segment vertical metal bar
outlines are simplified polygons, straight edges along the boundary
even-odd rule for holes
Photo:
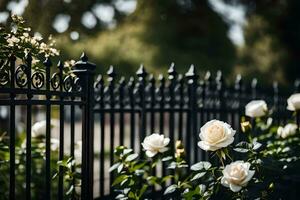
[[[114,93],[115,87],[115,78],[116,74],[112,65],[110,67],[107,73],[109,77],[108,79],[109,83],[109,88],[110,106],[110,166],[112,166],[114,162],[114,153],[113,155],[114,150],[115,128],[114,130],[115,120],[115,115],[114,111],[115,105],[115,97]],[[113,180],[113,174],[110,174],[110,185],[112,184]],[[112,189],[110,186],[110,193],[112,193]]]
[[[10,98],[13,103],[14,104],[10,105],[10,144],[9,142],[10,148],[10,177],[9,194],[9,198],[10,200],[14,200],[15,198],[15,119],[15,105],[14,101],[16,96],[13,92],[10,94]],[[16,57],[12,55],[9,60],[10,62],[10,88],[12,92],[15,87],[15,80],[14,76],[15,66]]]
[[[242,90],[242,79],[241,75],[237,75],[235,82],[235,86],[234,87],[235,91],[234,98],[236,102],[236,107],[233,107],[233,109],[232,120],[235,124],[236,122],[235,116],[237,115],[238,120],[239,120],[237,124],[237,130],[239,133],[241,128],[240,124],[240,120],[243,113],[242,114],[241,105],[242,101],[241,101],[243,97],[241,94]],[[241,134],[237,134],[237,140],[238,142],[242,140],[242,138]]]
[[[201,121],[200,122],[200,127],[205,123],[204,114],[204,106],[206,99],[205,100],[206,96],[206,84],[204,80],[202,83],[201,81],[201,100],[200,117]],[[201,153],[200,152],[201,158],[201,160],[207,160],[208,158],[208,154],[203,150],[199,148]],[[199,128],[198,131],[200,130]]]
[[[149,79],[150,85],[150,96],[151,100],[150,105],[150,129],[151,133],[154,133],[155,129],[155,114],[154,109],[156,100],[155,97],[155,79],[153,74],[152,73]]]
[[[178,78],[179,86],[179,114],[178,133],[178,138],[179,140],[183,140],[183,112],[184,102],[185,104],[184,99],[184,80],[182,75],[180,74]]]
[[[119,126],[120,130],[120,145],[124,145],[124,101],[123,103],[124,99],[124,93],[125,81],[125,77],[123,77],[120,79],[119,86],[119,96],[120,94],[119,98],[120,114],[120,119],[119,124],[120,122]]]
[[[29,103],[27,105],[27,112],[26,116],[27,120],[26,125],[27,123],[26,132],[26,199],[29,200],[31,199],[31,129],[32,119],[31,121],[32,113],[32,105]],[[26,59],[27,69],[26,67],[27,73],[27,77],[28,82],[27,84],[28,88],[27,97],[29,102],[33,97],[31,93],[31,66],[32,58],[30,54],[28,54],[26,55]]]
[[[64,99],[62,92],[63,93],[63,66],[62,62],[59,61],[57,66],[59,70],[59,74],[60,98],[60,102],[62,103],[59,107],[60,124],[59,127],[59,159],[60,161],[64,159],[64,107],[63,103]],[[59,171],[58,190],[58,199],[61,200],[64,198],[64,194],[63,171],[62,167],[59,167]]]
[[[152,73],[149,79],[150,87],[149,89],[150,93],[150,130],[151,134],[155,132],[155,113],[154,111],[156,99],[155,98],[155,79],[153,74]],[[156,176],[156,167],[154,167],[152,171],[152,175],[155,176]],[[154,188],[156,187],[152,187],[152,190],[156,189]]]
[[[100,93],[100,101],[99,103],[101,111],[99,115],[100,119],[100,180],[100,197],[104,196],[105,177],[105,156],[104,158],[105,150],[105,121],[104,102],[104,81],[102,75],[99,80],[100,88],[99,95]]]
[[[196,140],[197,134],[197,98],[196,94],[197,88],[197,83],[198,75],[196,74],[196,70],[194,65],[191,65],[188,72],[185,74],[187,79],[188,79],[188,86],[189,106],[189,113],[187,127],[190,127],[187,132],[187,140],[186,144],[187,150],[187,155],[189,155],[187,160],[189,165],[190,163],[191,165],[192,157],[191,152],[191,148],[196,148],[197,144],[197,138]],[[198,154],[197,151],[194,151],[194,160],[198,160],[197,159]]]
[[[169,88],[168,86],[169,91],[169,95],[170,99],[169,104],[170,108],[169,123],[169,135],[171,143],[171,152],[174,152],[174,143],[175,145],[174,136],[175,132],[174,134],[175,129],[174,124],[174,118],[175,100],[175,96],[174,92],[177,76],[177,72],[176,72],[174,63],[172,63],[168,71],[169,76],[168,77],[169,81],[170,80]]]
[[[71,105],[70,112],[70,155],[75,161],[75,153],[74,155],[75,147],[75,105]],[[72,191],[71,198],[71,199],[75,199],[75,189]],[[75,168],[76,167],[72,166],[72,172],[75,172]],[[73,179],[72,184],[75,187],[75,179]],[[73,100],[74,102],[75,98],[73,95],[71,98],[72,102]],[[74,89],[74,84],[73,84],[72,88],[72,92]],[[74,80],[73,78],[73,83],[74,83],[75,78]]]
[[[130,77],[130,78],[128,86],[129,93],[130,111],[130,146],[134,151],[135,149],[135,116],[135,103],[134,92],[135,82],[133,77]]]
[[[139,141],[141,141],[145,138],[146,134],[146,104],[145,93],[146,79],[147,73],[143,65],[142,64],[136,73],[139,79],[139,89],[138,89],[140,100],[140,130]],[[142,153],[142,148],[140,148],[140,155],[145,155],[143,154]]]
[[[160,98],[159,105],[159,134],[164,134],[164,117],[165,99],[165,77],[164,79],[163,75],[159,75],[158,79],[159,79],[160,84],[158,90]],[[166,167],[164,163],[162,163],[162,176],[165,176],[166,174]]]
[[[51,168],[50,164],[51,159],[50,155],[51,149],[50,151],[51,139],[51,105],[50,98],[51,100],[50,89],[50,68],[52,64],[49,58],[47,58],[44,63],[44,64],[46,68],[46,92],[47,90],[46,99],[47,102],[46,107],[46,171],[45,178],[46,192],[45,196],[46,200],[50,200],[51,198]]]

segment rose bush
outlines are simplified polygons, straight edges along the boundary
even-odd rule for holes
[[[292,199],[296,197],[295,190],[299,184],[296,177],[300,176],[298,168],[300,164],[300,142],[298,125],[294,123],[288,123],[284,127],[275,125],[271,117],[272,111],[268,111],[266,102],[262,100],[256,100],[248,103],[245,108],[245,115],[252,120],[248,121],[244,116],[241,121],[241,132],[236,133],[228,123],[214,119],[204,124],[200,129],[198,146],[212,156],[206,161],[201,161],[190,166],[188,165],[184,148],[181,141],[177,141],[175,151],[171,152],[172,148],[168,148],[170,139],[156,133],[146,137],[141,145],[147,157],[135,153],[130,149],[123,146],[117,147],[115,151],[116,163],[111,167],[110,172],[117,174],[112,185],[117,193],[116,199],[239,199]],[[166,176],[158,176],[152,173],[158,163],[162,163],[168,171]],[[296,112],[297,102],[294,95],[288,102],[292,102]],[[234,141],[237,134],[243,135],[244,141]],[[154,188],[160,188],[161,192],[155,192]],[[218,160],[213,159],[214,154],[218,156]]]

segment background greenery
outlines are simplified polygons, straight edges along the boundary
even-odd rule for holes
[[[117,71],[125,75],[133,74],[142,62],[152,73],[164,73],[171,62],[175,62],[179,71],[185,72],[190,64],[195,64],[200,72],[208,70],[215,71],[221,68],[227,76],[234,77],[238,72],[249,78],[256,76],[260,81],[267,82],[275,79],[285,84],[290,83],[300,76],[299,62],[300,42],[300,12],[300,2],[296,0],[218,0],[234,7],[242,6],[245,10],[245,16],[246,22],[243,26],[245,42],[241,45],[236,45],[226,36],[232,23],[214,9],[212,5],[215,0],[166,0],[162,1],[148,0],[137,0],[136,9],[131,13],[127,13],[118,6],[120,2],[133,0],[53,0],[49,1],[43,0],[0,0],[0,8],[1,14],[15,12],[12,8],[23,2],[25,9],[22,13],[29,26],[33,27],[33,31],[41,33],[45,37],[49,34],[53,34],[64,59],[71,59],[78,58],[81,51],[86,51],[91,59],[98,65],[98,72],[105,72],[110,64],[117,66]],[[114,11],[113,23],[109,24],[98,18],[94,11],[95,5],[102,5],[107,6]],[[52,25],[58,14],[65,14],[70,17],[68,29],[58,34]],[[82,17],[87,11],[94,16],[97,21],[95,26],[87,28],[81,21]],[[75,31],[79,34],[79,38],[75,40],[70,39],[70,33]]]

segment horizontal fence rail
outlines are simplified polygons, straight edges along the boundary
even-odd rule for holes
[[[300,81],[295,82],[295,88],[290,91],[280,90],[276,81],[271,88],[260,87],[256,79],[247,84],[239,74],[233,84],[228,84],[219,70],[214,78],[209,71],[203,76],[197,73],[193,64],[185,74],[178,74],[174,64],[169,67],[167,76],[148,74],[144,66],[140,66],[135,76],[127,78],[118,75],[114,67],[110,67],[106,75],[99,75],[94,82],[95,65],[89,62],[87,57],[84,53],[69,72],[60,61],[54,68],[48,57],[41,67],[37,69],[32,62],[32,58],[29,53],[22,61],[13,56],[0,63],[0,115],[1,119],[0,130],[7,133],[9,158],[0,162],[0,170],[8,169],[8,188],[0,186],[0,194],[6,195],[7,199],[67,199],[99,199],[112,198],[113,192],[110,186],[114,178],[114,174],[109,174],[109,168],[114,162],[113,152],[115,147],[122,145],[129,147],[140,154],[143,150],[140,144],[146,136],[156,132],[169,137],[171,141],[170,146],[171,150],[175,148],[175,141],[182,140],[186,150],[188,164],[203,160],[208,160],[208,155],[197,146],[200,127],[211,119],[219,119],[231,124],[234,129],[240,131],[240,121],[244,114],[245,104],[254,99],[264,99],[268,104],[274,122],[279,125],[285,123],[292,114],[286,110],[286,99],[291,93],[300,91]],[[69,181],[64,177],[67,165],[58,167],[57,179],[52,178],[55,174],[53,167],[57,161],[64,164],[66,158],[72,159],[76,165],[71,165],[71,172],[80,174],[78,180]],[[45,126],[42,135],[43,146],[38,158],[36,152],[37,145],[33,125],[40,119],[44,120]],[[165,165],[159,164],[153,173],[160,176],[168,173]],[[35,165],[39,158],[42,164],[42,172],[35,171]],[[24,146],[17,144],[22,136],[20,126],[24,132],[25,142]],[[58,141],[57,151],[53,151],[53,138]],[[57,129],[51,127],[56,118]],[[20,169],[20,162],[24,162],[25,169]],[[6,110],[6,117],[2,117],[2,110]],[[238,133],[237,141],[241,138]],[[35,182],[43,178],[42,182]]]

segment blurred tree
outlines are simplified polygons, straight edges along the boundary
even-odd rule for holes
[[[124,20],[116,29],[103,32],[73,44],[71,40],[67,45],[60,45],[64,52],[68,52],[70,57],[78,55],[80,51],[86,49],[87,53],[100,65],[112,64],[118,66],[118,71],[129,74],[136,70],[139,64],[142,63],[151,71],[155,73],[164,72],[171,62],[175,62],[178,69],[182,72],[186,71],[190,64],[194,64],[201,70],[212,70],[221,69],[226,72],[230,72],[234,64],[235,56],[235,48],[227,36],[228,26],[217,13],[213,11],[206,0],[199,1],[195,0],[174,1],[172,0],[159,1],[153,0],[138,0],[135,12]],[[67,37],[61,37],[58,41],[67,41]]]
[[[248,24],[245,29],[245,45],[240,52],[241,59],[239,64],[248,71],[256,74],[258,73],[265,77],[273,76],[281,81],[286,83],[291,82],[300,77],[300,25],[299,21],[300,17],[300,1],[294,0],[266,0],[262,1],[256,0],[240,0],[239,2],[247,6],[248,10]],[[236,3],[238,0],[226,0],[232,3]]]

